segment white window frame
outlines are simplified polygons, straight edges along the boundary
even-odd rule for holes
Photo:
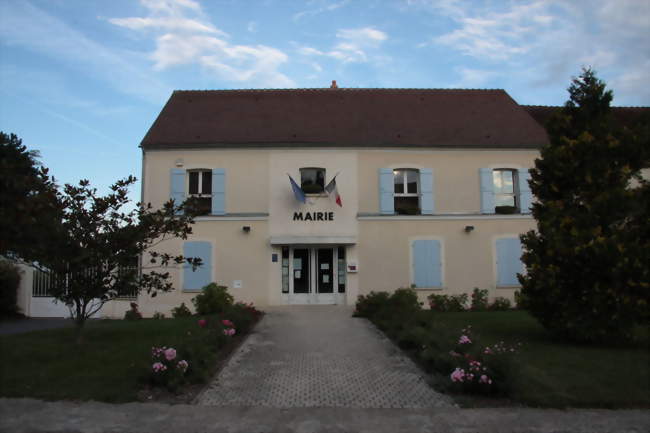
[[[399,197],[416,197],[418,202],[417,204],[418,208],[418,215],[421,214],[420,191],[421,190],[420,183],[420,169],[411,167],[400,167],[398,168],[393,168],[393,185],[394,191],[393,196],[394,196],[393,200]],[[407,171],[415,172],[416,176],[416,187],[417,191],[414,193],[410,193],[406,192],[400,193],[395,192],[395,185],[396,171],[404,171],[403,175],[403,179],[404,191],[408,190],[407,185]]]
[[[203,190],[203,173],[209,173],[210,177],[212,176],[212,169],[191,169],[187,171],[187,197],[208,198],[212,198],[212,193],[203,193],[202,188]],[[190,179],[191,173],[199,173],[198,186],[198,193],[194,194],[190,193]]]
[[[521,205],[519,187],[519,174],[518,169],[505,167],[501,167],[497,168],[492,168],[492,178],[494,193],[494,203],[495,207],[500,206],[497,203],[497,196],[513,196],[514,206],[516,210],[516,213],[521,213]],[[494,183],[494,178],[495,172],[502,172],[507,171],[512,172],[513,193],[496,193],[496,186]]]

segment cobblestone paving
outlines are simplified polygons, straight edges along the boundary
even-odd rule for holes
[[[266,315],[220,373],[198,399],[198,405],[217,406],[261,406],[287,408],[296,407],[402,408],[452,407],[451,401],[428,386],[418,368],[365,319],[351,318],[351,308],[336,306],[289,306],[269,309]]]

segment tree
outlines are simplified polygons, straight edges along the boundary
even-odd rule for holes
[[[526,308],[548,329],[557,336],[579,341],[594,342],[630,336],[635,325],[648,320],[648,302],[650,275],[650,183],[641,178],[640,169],[650,166],[650,143],[647,123],[633,130],[615,126],[611,121],[609,105],[613,95],[591,69],[583,69],[582,74],[573,80],[569,89],[570,99],[548,125],[550,143],[541,149],[541,158],[536,160],[531,175],[530,187],[537,199],[531,210],[538,224],[537,231],[530,231],[521,237],[525,249],[522,258],[528,272],[519,276]],[[633,178],[639,186],[630,187]]]
[[[138,203],[135,209],[126,212],[123,208],[129,204],[128,189],[137,179],[130,176],[111,185],[111,192],[104,196],[98,195],[96,189],[91,187],[88,180],[81,180],[78,186],[66,185],[57,196],[63,210],[61,222],[55,235],[51,237],[56,240],[48,246],[49,253],[40,256],[38,263],[54,275],[54,283],[51,288],[52,295],[69,307],[81,338],[81,331],[87,319],[95,313],[108,301],[145,291],[152,296],[173,289],[166,266],[189,263],[193,269],[201,264],[201,259],[156,252],[153,248],[170,238],[179,237],[185,240],[192,231],[194,210],[189,203],[177,204],[170,200],[160,209],[154,210],[150,204],[144,205]],[[139,257],[143,257],[140,269],[134,261]]]
[[[54,179],[49,177],[48,169],[39,164],[37,151],[28,151],[16,135],[0,132],[0,256],[16,256],[26,260],[34,260],[46,246],[51,230],[60,220],[62,210],[57,199]]]

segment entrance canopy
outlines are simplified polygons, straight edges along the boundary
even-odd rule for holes
[[[270,245],[307,245],[311,244],[318,245],[352,245],[357,243],[357,239],[356,236],[289,236],[270,236]]]

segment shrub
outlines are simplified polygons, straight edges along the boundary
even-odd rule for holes
[[[361,317],[370,318],[387,305],[390,294],[387,292],[376,292],[372,291],[367,295],[360,295],[356,303],[354,316]]]
[[[197,314],[202,315],[220,313],[224,312],[232,305],[234,300],[233,296],[228,293],[226,286],[220,286],[215,283],[210,283],[203,288],[201,293],[191,300],[194,304]]]
[[[190,364],[186,360],[179,357],[177,352],[174,348],[162,346],[164,347],[152,347],[152,356],[151,379],[152,383],[159,386],[166,386],[170,391],[174,391],[185,382],[185,374]]]
[[[153,319],[160,320],[165,319],[165,315],[162,313],[158,312],[154,312],[154,313],[152,317]]]
[[[454,348],[448,352],[455,367],[449,376],[452,386],[463,392],[477,394],[507,395],[511,392],[514,379],[517,374],[517,367],[515,357],[518,352],[516,347],[507,345],[502,341],[490,346],[481,345],[477,336],[472,333],[471,325],[462,330]]]
[[[488,309],[488,289],[482,289],[474,288],[471,297],[471,311],[484,311]]]
[[[186,305],[185,305],[183,301],[180,306],[176,307],[171,310],[172,316],[173,318],[188,317],[192,315],[192,313]]]
[[[514,292],[515,308],[518,309],[524,309],[526,308],[525,303],[526,300],[524,295],[519,291],[518,290]]]
[[[142,314],[139,312],[137,303],[131,301],[130,305],[131,309],[125,312],[124,319],[125,320],[138,320],[142,319]]]
[[[20,281],[20,275],[19,268],[10,262],[5,260],[0,260],[0,317],[8,317],[16,315],[18,313],[17,300],[17,293]]]
[[[418,299],[416,291],[412,288],[398,288],[388,298],[387,306],[396,312],[405,313],[421,310],[421,305]]]
[[[468,295],[464,293],[457,295],[444,295],[432,294],[428,296],[430,310],[442,312],[461,312],[467,310],[468,299]]]
[[[510,300],[506,298],[500,297],[496,297],[492,304],[490,305],[489,309],[493,311],[506,311],[511,309],[512,307]]]

